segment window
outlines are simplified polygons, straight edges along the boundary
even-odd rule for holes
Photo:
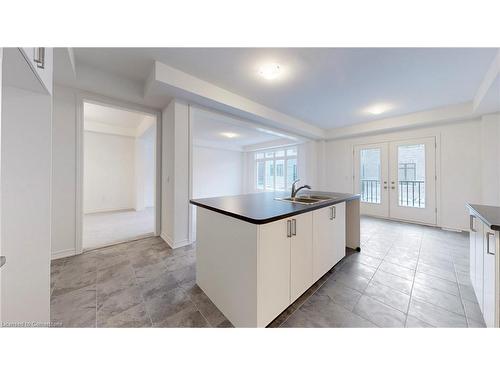
[[[416,163],[399,163],[399,180],[406,181],[412,181],[416,180]]]
[[[298,178],[297,167],[297,147],[290,147],[290,148],[267,150],[264,152],[255,152],[255,171],[256,178],[255,182],[257,190],[280,191],[290,190],[293,182]]]

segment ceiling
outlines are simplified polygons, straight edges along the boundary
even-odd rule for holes
[[[84,105],[84,119],[87,123],[89,121],[130,129],[136,129],[146,122],[154,123],[156,117],[138,112],[132,111],[86,102]]]
[[[269,129],[210,111],[196,108],[191,112],[191,117],[193,141],[194,145],[236,150],[241,151],[246,147],[258,144],[284,140],[293,141],[284,133],[282,137],[278,132],[271,134]],[[229,138],[223,134],[237,135],[235,137]],[[299,138],[295,138],[296,143]]]
[[[74,48],[77,67],[82,64],[129,78],[135,82],[145,82],[155,60],[159,61],[259,103],[322,128],[329,129],[471,101],[498,50],[492,48],[264,48]],[[267,81],[257,74],[261,63],[276,62],[282,67],[282,79]],[[383,104],[390,108],[387,112],[376,115],[365,112],[366,107]]]

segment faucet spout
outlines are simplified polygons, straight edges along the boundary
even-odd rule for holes
[[[312,188],[308,185],[304,185],[298,188],[296,188],[296,183],[301,180],[300,179],[296,179],[292,184],[291,198],[295,198],[298,192],[303,189],[306,188],[306,189],[310,189]]]

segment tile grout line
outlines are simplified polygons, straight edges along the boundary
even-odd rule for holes
[[[419,249],[417,257],[417,263],[412,282],[412,286],[410,292],[410,296],[406,313],[405,322],[404,326],[406,329],[407,325],[407,322],[410,308],[412,299],[413,290],[415,282],[417,269],[419,263],[421,250],[422,246],[423,238],[425,234],[426,233],[422,232],[420,239]]]
[[[213,326],[212,325],[208,320],[203,313],[199,308],[195,301],[193,300],[189,294],[188,293],[188,297],[189,299],[196,309],[200,314],[206,322],[210,328],[218,328]],[[184,287],[183,289],[180,285],[179,287],[185,292]],[[226,316],[223,314],[222,314],[225,318],[227,320],[228,320]],[[196,283],[195,285],[197,285]]]
[[[278,327],[278,328],[282,326],[296,311],[298,311],[301,306],[306,302],[323,286],[330,278],[333,274],[333,273],[326,278],[324,282],[319,285],[313,293],[307,298],[290,314]],[[334,267],[331,268],[335,268],[335,265]]]
[[[467,328],[470,328],[470,324],[469,320],[463,299],[459,281],[457,271],[455,267],[455,263],[453,261],[453,266],[458,288],[459,296],[461,305],[464,311],[464,314],[466,322]]]
[[[376,268],[375,271],[370,278],[366,287],[361,294],[361,296],[353,307],[351,313],[363,319],[368,321],[373,324],[377,327],[381,327],[379,325],[367,318],[363,317],[358,314],[355,313],[354,310],[363,296],[371,297],[366,294],[366,290],[371,282],[372,282],[373,278],[378,271],[385,257],[390,250],[393,246],[395,242],[392,242],[389,248],[384,255],[384,258],[381,258],[382,260]],[[376,300],[379,302],[381,301]]]
[[[133,267],[131,263],[130,266],[134,275],[134,285],[138,287],[140,296],[141,296],[142,303],[147,314],[151,324],[151,328],[154,328],[153,322],[148,308],[142,292],[140,289],[138,282],[138,278],[134,267]]]
[[[97,286],[98,276],[98,267],[96,266],[95,284],[95,324],[95,328],[97,328],[97,297],[98,291]]]

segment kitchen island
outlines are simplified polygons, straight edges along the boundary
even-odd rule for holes
[[[244,195],[190,200],[197,208],[197,245],[196,280],[198,285],[235,327],[265,327],[345,256],[346,247],[360,250],[359,195],[328,192],[310,192],[298,196],[303,203],[287,201],[287,194],[270,192]]]

